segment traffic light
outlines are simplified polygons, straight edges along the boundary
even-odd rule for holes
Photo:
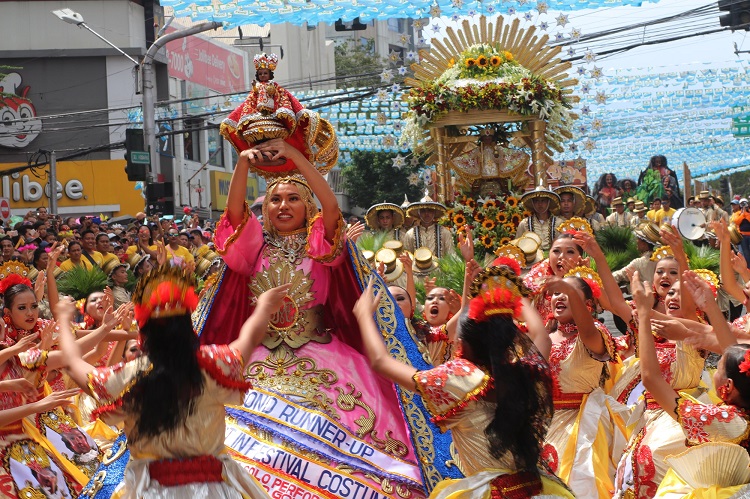
[[[148,167],[150,161],[148,153],[144,151],[143,133],[143,129],[136,129],[130,128],[125,130],[125,146],[126,150],[125,157],[127,163],[125,170],[129,181],[144,181],[147,179]]]
[[[726,27],[730,27],[734,30],[739,29],[743,29],[746,31],[750,31],[750,1],[744,0],[719,0],[718,5],[720,11],[728,12],[728,14],[722,15],[720,18],[720,25]]]

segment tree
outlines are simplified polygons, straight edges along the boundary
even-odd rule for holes
[[[335,65],[337,80],[337,88],[364,87],[377,86],[381,83],[378,75],[387,65],[387,61],[375,53],[375,44],[373,39],[362,38],[358,40],[348,40],[343,43],[336,45],[334,53],[335,57]],[[353,76],[350,78],[341,78],[347,76]]]
[[[410,175],[417,174],[418,170],[424,166],[420,163],[412,166],[407,160],[405,167],[398,169],[393,166],[394,154],[390,153],[365,151],[351,151],[351,161],[342,167],[343,180],[346,191],[356,206],[365,209],[377,203],[390,202],[401,205],[405,194],[410,201],[417,201],[423,197],[424,183],[420,180],[415,186],[409,182]]]

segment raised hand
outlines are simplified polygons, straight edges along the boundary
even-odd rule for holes
[[[445,298],[448,305],[450,313],[455,315],[461,310],[461,306],[462,302],[461,297],[455,290],[449,289],[447,294]]]
[[[413,274],[413,262],[408,252],[404,251],[397,257],[402,263],[404,268],[404,272],[408,275]]]
[[[375,293],[374,288],[374,284],[375,280],[371,277],[366,288],[353,307],[353,314],[359,318],[373,317],[371,316],[376,312],[381,300],[380,294]]]
[[[48,351],[52,348],[55,342],[54,333],[58,325],[56,321],[50,321],[41,329],[40,335],[41,341],[39,347],[41,350]]]
[[[55,308],[55,316],[59,321],[64,322],[64,321],[71,322],[75,314],[75,304],[71,297],[66,297],[61,298],[58,302]]]
[[[58,392],[54,392],[36,403],[36,408],[38,413],[47,412],[59,406],[72,404],[71,398],[82,392],[80,389],[70,389]]]
[[[460,230],[458,236],[458,247],[465,261],[467,262],[470,260],[474,259],[474,248],[473,233],[471,229],[468,225],[464,225]]]
[[[45,292],[46,280],[46,271],[42,270],[44,271],[40,271],[34,284],[34,293],[37,300],[38,301],[43,299]]]
[[[586,232],[576,232],[573,239],[576,244],[577,244],[588,254],[596,258],[604,255],[594,236]]]
[[[685,288],[691,295],[697,306],[704,311],[709,302],[715,302],[713,292],[707,282],[695,273],[691,271],[687,271],[683,273],[683,279]]]
[[[280,309],[284,299],[287,295],[288,290],[291,288],[291,283],[275,287],[264,292],[257,298],[257,307],[268,307],[272,314]]]
[[[37,397],[37,388],[28,380],[24,378],[17,378],[15,379],[7,380],[2,383],[2,390],[4,391],[21,393],[26,399],[33,399]]]
[[[347,228],[346,234],[348,239],[355,243],[356,243],[359,238],[363,233],[365,229],[365,225],[359,221]]]
[[[651,287],[647,281],[645,284],[641,282],[640,273],[637,271],[633,273],[631,280],[631,292],[635,301],[638,306],[643,307],[652,308],[654,301],[652,285]]]

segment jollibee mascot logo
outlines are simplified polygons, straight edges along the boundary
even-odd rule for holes
[[[32,103],[26,96],[30,88],[29,86],[21,88],[22,76],[17,73],[10,73],[3,76],[0,80],[0,146],[10,148],[24,148],[38,137],[42,129],[42,121],[37,118],[36,110]]]

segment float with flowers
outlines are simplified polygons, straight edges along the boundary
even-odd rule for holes
[[[427,155],[426,164],[436,165],[435,193],[438,201],[453,205],[443,222],[456,234],[464,223],[473,226],[476,246],[488,250],[513,238],[524,213],[517,201],[525,187],[547,183],[547,171],[555,151],[563,151],[562,143],[571,136],[571,128],[576,117],[570,110],[576,99],[571,89],[577,82],[566,74],[572,65],[557,58],[562,48],[547,46],[548,36],[537,36],[535,26],[524,30],[517,19],[507,25],[501,15],[492,23],[483,16],[472,26],[465,20],[460,29],[447,28],[444,40],[433,40],[431,50],[420,50],[420,62],[411,66],[415,77],[405,80],[410,89],[406,96],[410,110],[406,113],[402,142],[417,153]]]

